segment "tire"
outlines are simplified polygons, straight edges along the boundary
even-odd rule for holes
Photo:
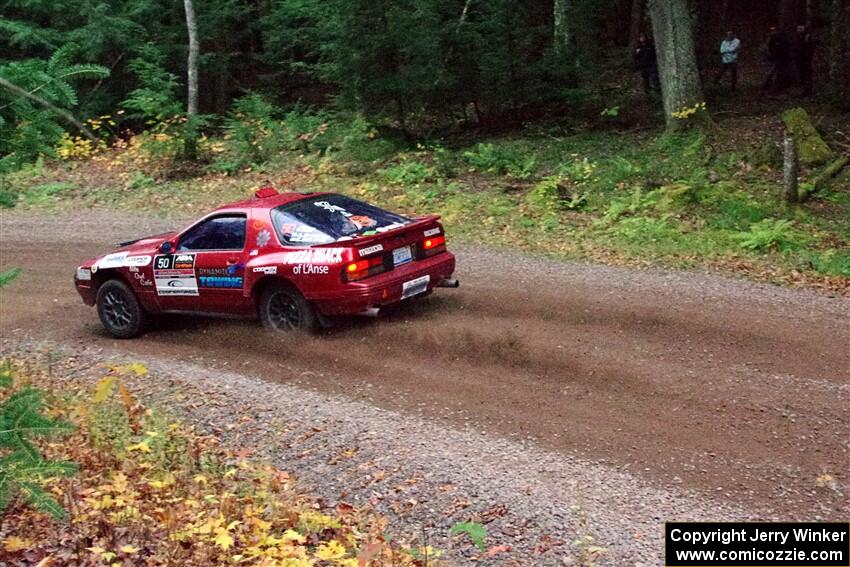
[[[97,293],[96,304],[99,317],[105,329],[114,337],[118,339],[128,339],[138,336],[144,329],[148,319],[148,315],[129,286],[120,280],[112,279],[100,286]]]
[[[313,332],[318,329],[319,319],[315,311],[308,301],[294,288],[281,284],[274,284],[265,289],[261,295],[259,303],[259,316],[264,327],[269,330],[277,332],[294,332],[298,331]]]

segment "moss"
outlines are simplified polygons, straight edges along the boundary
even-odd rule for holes
[[[785,111],[782,115],[782,119],[788,132],[795,138],[799,158],[802,164],[811,165],[827,162],[833,156],[833,152],[823,140],[813,125],[807,113],[803,108],[798,107]]]

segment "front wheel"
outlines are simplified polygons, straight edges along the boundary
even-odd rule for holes
[[[259,306],[259,316],[265,328],[278,332],[306,331],[310,332],[315,330],[318,325],[318,317],[309,302],[296,290],[281,283],[268,288],[261,295]]]
[[[96,303],[99,317],[106,330],[114,337],[120,339],[127,339],[135,337],[143,331],[147,318],[147,314],[139,303],[133,291],[123,282],[119,280],[109,280],[100,287],[97,294]]]

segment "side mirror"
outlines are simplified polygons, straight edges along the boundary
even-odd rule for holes
[[[173,246],[171,242],[170,241],[166,241],[160,244],[159,251],[164,254],[168,254],[172,252],[173,250]]]

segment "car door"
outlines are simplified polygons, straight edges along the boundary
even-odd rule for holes
[[[244,268],[247,257],[245,249],[247,214],[227,212],[209,217],[188,229],[179,237],[176,250],[173,254],[157,256],[154,261],[156,289],[164,310],[194,311],[240,315],[245,314],[247,301],[243,295],[244,277]]]

